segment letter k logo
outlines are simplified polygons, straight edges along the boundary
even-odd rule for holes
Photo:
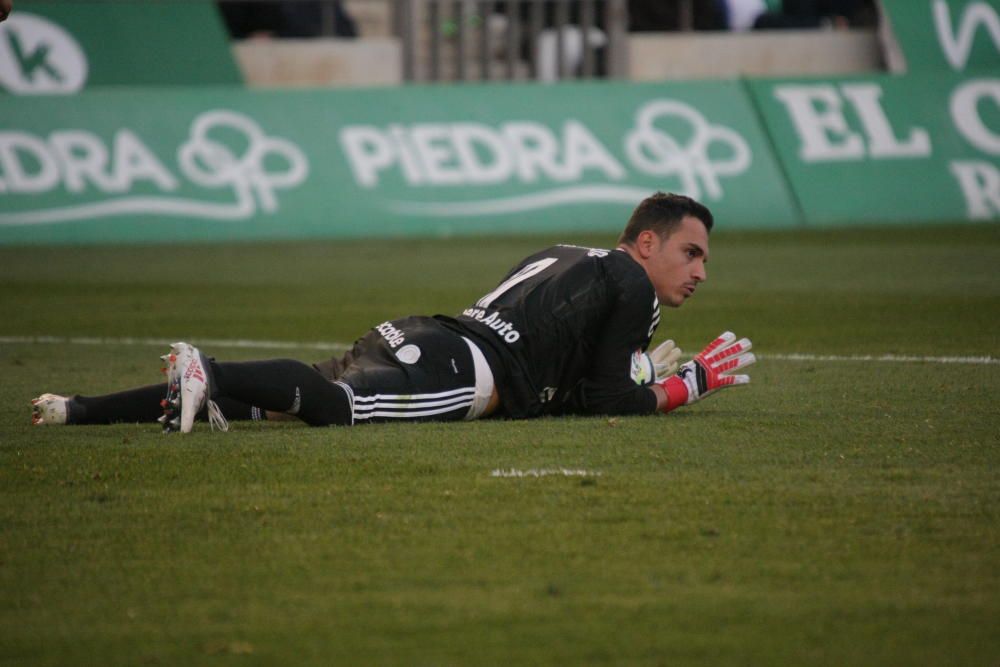
[[[23,77],[29,82],[34,82],[36,70],[40,69],[56,82],[62,83],[63,78],[59,71],[52,66],[48,61],[50,50],[50,45],[40,42],[31,53],[26,53],[19,35],[17,31],[12,29],[5,32],[11,50],[17,61]]]
[[[88,76],[88,63],[85,53],[73,36],[61,26],[45,17],[27,12],[16,12],[6,21],[0,25],[0,87],[14,94],[67,94],[77,92],[85,86]]]

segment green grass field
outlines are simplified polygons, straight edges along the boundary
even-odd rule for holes
[[[658,339],[670,336],[691,353],[727,327],[752,338],[761,361],[750,369],[753,382],[667,417],[562,419],[316,429],[290,424],[236,424],[231,432],[163,436],[156,425],[32,429],[28,399],[44,391],[94,393],[159,381],[159,347],[144,339],[216,341],[206,352],[227,360],[289,355],[313,362],[329,354],[319,350],[231,347],[225,340],[346,343],[384,319],[414,313],[455,313],[489,290],[513,262],[555,239],[532,238],[178,247],[0,248],[0,665],[535,665],[998,665],[1000,653],[1000,225],[785,233],[716,233],[707,283],[684,309],[665,312]],[[992,363],[857,360],[854,356],[993,357]],[[137,339],[129,344],[29,342],[39,336]],[[492,471],[585,470],[582,476],[499,477]],[[611,236],[560,240],[607,247]]]

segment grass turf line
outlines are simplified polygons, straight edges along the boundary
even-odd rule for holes
[[[253,663],[372,664],[594,663],[599,664],[993,664],[1000,655],[1000,528],[997,521],[1000,369],[992,367],[765,361],[750,369],[753,382],[666,418],[594,418],[312,430],[291,425],[238,425],[233,433],[164,438],[151,424],[47,430],[29,428],[27,400],[41,391],[94,392],[157,381],[158,360],[146,349],[6,344],[0,350],[0,660],[13,664]],[[470,241],[115,249],[0,249],[1,334],[344,340],[389,317],[415,312],[456,312],[492,287],[507,266],[545,241],[503,238],[486,244]],[[726,327],[753,338],[761,353],[998,355],[1000,236],[994,227],[713,236],[710,280],[688,306],[665,314],[658,339],[668,333],[690,352]],[[492,470],[599,470],[600,476],[495,478]],[[254,358],[259,352],[226,349],[226,358]],[[606,247],[612,239],[562,239]]]

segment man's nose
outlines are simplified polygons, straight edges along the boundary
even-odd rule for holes
[[[704,263],[699,263],[694,267],[693,278],[699,282],[703,282],[707,280],[707,270]]]

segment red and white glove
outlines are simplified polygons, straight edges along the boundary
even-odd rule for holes
[[[667,393],[667,403],[662,412],[668,412],[682,405],[690,404],[702,399],[721,388],[749,383],[750,379],[748,375],[729,375],[729,373],[753,364],[756,360],[753,353],[748,352],[752,346],[750,339],[744,338],[737,341],[734,333],[728,331],[723,333],[690,361],[682,365],[677,373],[658,384]]]

